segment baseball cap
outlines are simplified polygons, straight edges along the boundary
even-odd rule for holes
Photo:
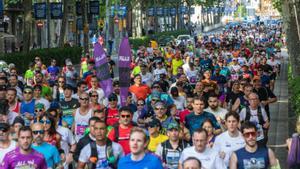
[[[64,90],[69,89],[69,90],[73,90],[73,87],[71,85],[67,84],[64,86]]]
[[[24,88],[24,92],[27,91],[28,93],[28,91],[32,92],[33,90],[34,89],[30,86],[25,86]]]
[[[158,119],[154,118],[155,119],[151,119],[153,120],[148,123],[147,124],[147,128],[150,127],[151,128],[156,127],[160,127],[160,121]]]
[[[167,127],[167,131],[168,130],[176,129],[179,130],[180,126],[179,128],[179,124],[175,121],[173,121],[169,123]]]
[[[151,99],[155,99],[160,100],[160,93],[157,91],[153,91],[151,95]]]
[[[154,107],[165,107],[165,104],[164,103],[159,101],[160,102],[155,103]]]
[[[110,101],[114,101],[112,100],[116,101],[118,99],[116,94],[112,93],[108,96],[108,100]]]
[[[44,104],[40,103],[38,103],[35,105],[35,109],[44,109],[45,108]]]
[[[0,130],[4,130],[8,131],[10,127],[10,125],[6,123],[2,123],[1,121],[0,126]]]
[[[69,59],[67,62],[66,60],[66,65],[69,66],[73,65],[71,61]]]
[[[19,123],[23,125],[24,127],[25,123],[23,119],[21,118],[23,117],[18,116],[14,119],[12,126],[13,125],[17,123]]]

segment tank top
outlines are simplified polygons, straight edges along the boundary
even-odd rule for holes
[[[240,111],[244,108],[250,105],[248,100],[246,100],[244,96],[241,96],[239,97],[240,101]]]
[[[238,160],[238,167],[236,168],[243,169],[253,169],[251,168],[260,169],[268,169],[269,165],[268,147],[258,147],[256,151],[252,153],[245,150],[247,149],[243,148],[242,148],[236,151],[236,155]]]
[[[77,108],[76,111],[74,119],[75,127],[75,137],[77,142],[80,141],[78,140],[84,136],[84,132],[85,130],[88,126],[89,119],[92,117],[92,109],[89,109],[89,110],[86,115],[81,115],[80,112],[80,108]]]

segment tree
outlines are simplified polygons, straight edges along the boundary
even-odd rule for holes
[[[59,47],[63,47],[64,43],[65,36],[66,30],[66,28],[68,21],[67,22],[69,10],[68,5],[70,2],[69,0],[63,0],[63,15],[61,28],[60,32],[59,43],[58,45]],[[74,3],[76,1],[71,2]],[[74,5],[75,7],[75,4]]]
[[[23,49],[25,52],[29,52],[31,44],[31,36],[32,20],[32,0],[23,0],[24,14],[24,26],[23,43]]]
[[[292,69],[292,73],[294,77],[299,77],[300,75],[300,65],[297,63],[300,63],[300,38],[298,34],[299,25],[297,23],[297,19],[299,24],[300,20],[299,15],[300,4],[299,2],[294,4],[292,1],[288,0],[281,0],[281,2],[275,2],[278,4],[282,3],[282,14],[285,32],[286,32],[286,39],[289,57],[290,57],[290,61]],[[281,9],[279,5],[277,9]],[[278,1],[280,0],[275,0]],[[296,12],[295,10],[296,7]]]

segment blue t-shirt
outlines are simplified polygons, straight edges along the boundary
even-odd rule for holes
[[[42,154],[43,154],[44,158],[46,159],[47,167],[50,168],[55,167],[53,166],[61,161],[59,153],[56,147],[45,142],[40,145],[41,146],[36,146],[32,144],[32,148],[38,152]]]
[[[22,101],[20,111],[21,115],[23,118],[25,122],[25,126],[29,126],[30,124],[30,120],[25,117],[25,113],[28,113],[34,117],[35,117],[36,113],[35,115],[35,99],[32,99],[31,102],[27,103],[24,101]]]
[[[269,166],[269,161],[268,148],[266,147],[258,147],[256,151],[254,152],[249,152],[244,148],[242,148],[238,150],[235,152],[238,160],[238,169],[246,169],[250,168],[261,169],[267,169]]]
[[[212,113],[206,112],[204,111],[203,113],[199,115],[195,115],[195,112],[191,113],[185,117],[186,125],[186,126],[189,130],[191,135],[192,135],[194,131],[201,127],[203,123],[206,119],[210,119],[212,121],[214,129],[220,129],[220,125],[217,121],[215,117]]]
[[[118,169],[146,169],[144,168],[151,169],[163,169],[162,162],[158,157],[150,153],[146,153],[143,159],[139,161],[133,161],[131,158],[131,154],[129,154],[120,159],[118,163]]]

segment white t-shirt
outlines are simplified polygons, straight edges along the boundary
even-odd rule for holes
[[[258,132],[257,141],[264,139],[264,137],[262,125],[259,124],[259,121],[257,113],[258,109],[254,110],[253,111],[250,107],[250,115],[251,113],[250,119],[249,121],[255,124],[256,124],[257,130]],[[246,119],[246,108],[243,108],[240,113],[240,120],[243,121]],[[268,119],[267,114],[264,108],[262,106],[261,108],[262,116],[265,123]]]
[[[147,85],[150,86],[152,85],[153,79],[153,75],[151,73],[147,72],[146,73],[144,76],[141,72],[140,74],[142,78],[142,82]]]
[[[108,163],[106,155],[106,144],[105,146],[101,146],[97,145],[98,159],[96,166],[96,169],[110,169],[112,168],[108,166]],[[87,144],[81,151],[79,158],[80,163],[81,162],[88,163],[91,155],[91,148],[90,144]],[[120,144],[113,142],[112,143],[112,148],[113,154],[116,160],[119,159],[124,156],[124,153],[122,148]]]
[[[184,160],[188,158],[189,157],[195,157],[201,161],[202,165],[202,169],[226,169],[225,163],[224,162],[219,156],[218,152],[217,152],[210,148],[206,148],[204,152],[200,153],[195,151],[195,146],[193,146],[184,149],[180,157],[179,162],[182,164]]]
[[[175,105],[176,105],[177,110],[184,110],[185,104],[185,98],[182,96],[178,96],[177,98],[173,98],[172,96],[172,100],[173,100]]]
[[[70,146],[68,145],[72,145],[76,143],[74,135],[71,130],[65,127],[59,126],[58,125],[57,131],[61,136],[61,140],[60,145],[61,143],[61,148],[64,150],[65,154],[68,154],[70,149]]]
[[[223,108],[219,107],[215,110],[213,110],[209,107],[203,110],[210,113],[211,113],[218,119],[219,116],[222,120],[225,120],[225,116],[228,112],[228,110]]]
[[[11,139],[9,147],[5,148],[6,149],[0,148],[0,153],[1,151],[0,156],[0,161],[2,162],[4,158],[5,155],[9,152],[15,149],[16,147],[16,142],[12,140]]]
[[[157,82],[160,78],[160,74],[165,74],[166,76],[167,72],[165,68],[158,69],[158,68],[154,70],[153,73],[156,81],[157,79]]]
[[[20,115],[19,114],[15,112],[11,111],[10,110],[7,116],[8,120],[8,122],[11,126],[12,125],[16,117]]]
[[[214,144],[213,149],[218,152],[225,152],[225,156],[224,161],[226,166],[228,167],[229,165],[229,160],[232,153],[233,152],[245,146],[245,142],[243,137],[240,131],[238,137],[231,137],[228,132],[229,131],[226,131],[216,137]]]

